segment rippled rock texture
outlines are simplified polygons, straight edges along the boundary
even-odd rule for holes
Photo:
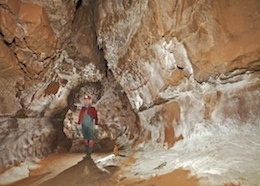
[[[81,0],[66,1],[60,0],[0,0],[0,98],[1,102],[0,109],[1,122],[0,131],[1,144],[0,151],[1,167],[14,164],[32,156],[44,154],[55,149],[61,149],[66,138],[63,132],[63,124],[67,138],[71,139],[75,131],[74,125],[81,105],[81,98],[86,93],[93,96],[100,116],[101,126],[100,136],[114,140],[122,147],[134,146],[142,149],[159,146],[172,147],[175,141],[186,137],[197,123],[213,124],[248,124],[259,125],[260,119],[258,109],[260,105],[259,93],[260,43],[259,0],[245,0],[212,1],[204,0],[175,1],[169,0]],[[12,145],[13,150],[5,150]],[[32,136],[37,131],[37,137]]]

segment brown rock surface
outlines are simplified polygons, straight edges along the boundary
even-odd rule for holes
[[[5,45],[3,41],[0,40],[0,62],[1,60],[0,67],[0,80],[0,95],[1,99],[0,110],[0,116],[14,116],[16,113],[21,107],[19,101],[16,97],[17,92],[24,82],[23,74],[22,72],[17,65],[17,60],[10,49]]]
[[[184,1],[157,0],[127,1],[107,1],[97,0],[93,1],[31,0],[0,0],[0,116],[4,118],[1,122],[0,139],[6,139],[13,129],[5,127],[11,123],[16,130],[29,135],[18,138],[11,134],[9,142],[14,140],[16,145],[12,151],[22,149],[19,156],[13,157],[3,149],[6,144],[2,144],[0,150],[1,158],[11,156],[7,161],[2,161],[1,167],[25,160],[25,156],[35,156],[32,152],[23,149],[23,145],[30,143],[32,150],[39,145],[39,140],[31,141],[27,139],[31,136],[30,128],[19,128],[17,123],[24,122],[23,118],[31,118],[29,127],[36,125],[43,142],[49,135],[51,140],[38,149],[37,155],[41,155],[45,151],[53,150],[53,143],[57,151],[61,150],[65,138],[63,128],[68,131],[70,140],[75,128],[68,116],[73,112],[73,119],[76,119],[82,96],[87,93],[93,95],[96,105],[99,110],[101,126],[101,136],[114,141],[121,147],[131,147],[134,143],[136,148],[144,149],[146,145],[151,147],[167,145],[171,147],[177,139],[186,137],[196,123],[227,123],[231,121],[238,124],[259,124],[259,97],[260,41],[259,0],[198,1],[194,0]],[[47,134],[37,118],[46,123],[49,129]],[[18,120],[10,122],[10,116]]]
[[[210,77],[217,78],[221,73],[225,74],[239,68],[244,68],[259,59],[259,45],[257,41],[260,35],[259,22],[255,23],[259,16],[258,10],[259,2],[254,0],[248,2],[242,1],[224,1],[226,2],[196,1],[175,2],[166,0],[159,3],[156,1],[144,1],[140,4],[134,2],[124,11],[120,3],[109,6],[104,2],[100,3],[99,10],[100,15],[99,26],[100,45],[104,48],[106,58],[110,67],[125,89],[131,98],[135,99],[138,94],[142,99],[145,97],[141,92],[146,91],[154,101],[161,90],[166,87],[172,84],[174,85],[181,80],[171,78],[178,76],[174,70],[177,66],[182,68],[186,77],[193,75],[198,82],[207,81]],[[145,100],[143,105],[148,107],[151,103]],[[171,84],[165,81],[165,79],[172,79]],[[157,74],[156,78],[153,78],[153,73]],[[140,64],[146,68],[139,68]],[[142,88],[146,86],[154,88]],[[135,94],[133,90],[140,93]],[[101,7],[111,7],[102,9]],[[154,16],[154,20],[149,18]],[[160,48],[161,44],[165,48]],[[116,19],[121,16],[120,20]]]
[[[44,59],[50,57],[53,53],[56,46],[56,42],[54,33],[50,25],[49,20],[44,8],[36,4],[26,3],[22,3],[20,9],[19,15],[19,19],[25,24],[24,29],[24,37],[26,41],[27,46],[35,53],[36,53],[39,58],[43,58]]]

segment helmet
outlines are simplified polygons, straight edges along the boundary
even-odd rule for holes
[[[84,98],[84,100],[88,100],[86,99],[91,100],[91,97],[87,95],[85,95]]]

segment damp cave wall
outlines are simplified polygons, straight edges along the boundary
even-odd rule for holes
[[[94,95],[103,127],[102,133],[121,144],[125,144],[129,147],[133,144],[139,149],[152,148],[159,146],[172,147],[176,141],[189,136],[197,124],[214,125],[245,125],[250,124],[259,126],[260,114],[259,86],[260,32],[259,12],[260,4],[257,0],[198,1],[146,0],[119,1],[96,0],[69,1],[57,0],[48,1],[22,0],[0,0],[0,7],[0,93],[0,109],[1,167],[13,165],[31,157],[53,152],[58,146],[58,140],[62,134],[62,123],[55,120],[66,120],[67,115],[60,114],[75,107],[75,119],[80,105],[80,98],[85,92]],[[67,101],[72,91],[80,85],[97,82],[102,84],[102,91],[94,86],[81,88],[73,100]]]

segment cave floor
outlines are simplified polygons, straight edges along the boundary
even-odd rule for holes
[[[11,186],[38,186],[36,185],[44,186],[56,186],[60,185],[65,186],[73,186],[71,185],[84,186],[88,185],[91,186],[107,186],[114,185],[118,186],[125,185],[140,185],[149,186],[153,185],[160,186],[165,186],[169,185],[174,186],[178,186],[182,185],[189,186],[195,186],[199,185],[199,180],[194,177],[189,177],[189,171],[179,169],[167,174],[159,176],[155,176],[151,178],[147,179],[142,178],[128,178],[123,176],[125,171],[124,166],[129,166],[135,162],[134,158],[130,156],[128,157],[121,158],[122,162],[121,166],[116,166],[110,165],[105,167],[105,171],[98,168],[97,164],[98,160],[112,155],[101,153],[100,154],[94,153],[93,156],[93,161],[83,158],[84,154],[80,153],[62,153],[58,154],[53,154],[43,159],[39,163],[40,167],[36,169],[30,171],[30,177],[11,184]]]

